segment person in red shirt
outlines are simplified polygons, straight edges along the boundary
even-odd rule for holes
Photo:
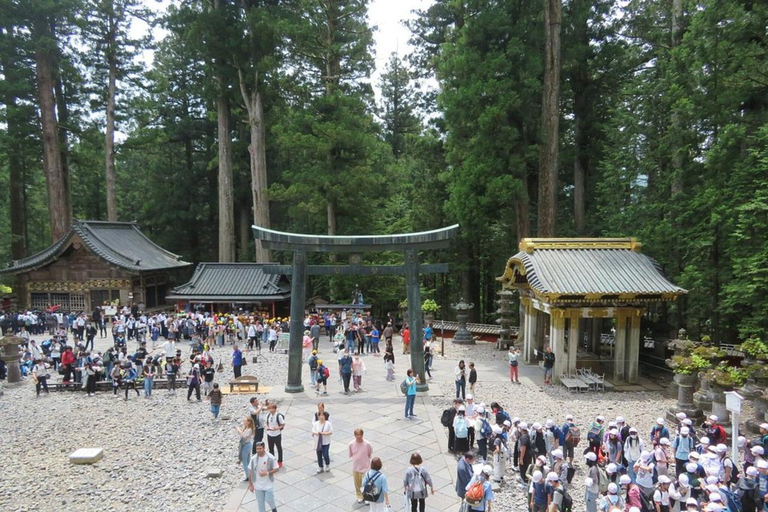
[[[61,364],[64,366],[65,372],[63,381],[66,383],[71,382],[72,374],[74,370],[75,356],[72,347],[66,347],[65,351],[61,356]]]
[[[407,324],[405,324],[401,332],[402,341],[403,345],[403,354],[410,354],[410,331]]]

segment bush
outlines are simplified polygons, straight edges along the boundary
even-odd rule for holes
[[[741,344],[741,350],[746,354],[751,356],[756,359],[768,359],[768,345],[758,338],[753,337],[748,339]]]
[[[687,375],[695,374],[703,370],[711,369],[712,366],[709,360],[697,355],[693,355],[689,356],[675,356],[671,359],[667,360],[667,364],[676,374]]]
[[[747,372],[744,369],[726,365],[725,363],[722,363],[715,368],[708,371],[706,377],[713,382],[718,385],[725,388],[736,388],[741,386],[745,383],[748,376]]]

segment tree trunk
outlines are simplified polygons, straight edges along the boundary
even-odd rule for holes
[[[528,191],[528,174],[525,169],[521,177],[522,180],[520,197],[515,200],[514,205],[517,223],[517,239],[518,243],[524,238],[528,237],[530,233],[530,205]]]
[[[248,114],[251,142],[249,146],[251,177],[251,187],[253,199],[253,219],[255,225],[266,228],[270,228],[270,220],[268,191],[268,182],[266,158],[266,141],[264,117],[264,110],[262,96],[258,89],[259,78],[256,72],[254,79],[254,89],[249,92],[241,70],[238,71],[241,92]],[[261,240],[256,240],[256,262],[271,262],[271,251],[263,247]]]
[[[586,178],[587,170],[582,159],[581,151],[582,149],[580,142],[583,137],[583,130],[580,126],[581,120],[574,111],[574,122],[575,126],[574,133],[574,137],[576,149],[576,154],[574,160],[574,190],[573,194],[574,210],[574,227],[577,234],[581,235],[585,235],[585,219],[586,207],[585,203],[586,189]]]
[[[65,189],[67,191],[68,215],[71,220],[73,217],[73,213],[70,193],[71,189],[70,185],[69,156],[68,134],[70,129],[69,124],[69,113],[67,99],[64,88],[62,75],[60,66],[58,65],[59,59],[58,52],[53,60],[55,73],[55,83],[54,87],[57,118],[62,175]],[[51,37],[55,40],[57,39],[55,22],[50,22]]]
[[[28,241],[26,229],[26,208],[24,192],[24,174],[22,152],[22,136],[20,132],[20,124],[23,120],[22,115],[19,111],[15,96],[10,88],[6,88],[6,93],[3,99],[6,110],[6,121],[8,136],[8,144],[7,148],[10,189],[10,208],[11,258],[16,261],[27,256],[28,248]],[[17,45],[14,41],[14,27],[0,29],[0,40],[6,40],[7,52],[0,53],[0,62],[6,80],[14,80],[18,72],[17,59]]]
[[[116,84],[117,65],[116,58],[112,50],[108,58],[109,62],[106,114],[106,130],[105,143],[106,165],[106,188],[107,210],[108,220],[113,222],[118,220],[116,189],[115,162],[115,153],[114,149],[115,137],[115,106]],[[114,49],[115,42],[112,38],[107,44]],[[113,30],[110,30],[110,37],[113,38],[115,34]]]
[[[555,236],[558,176],[557,170],[559,133],[559,106],[560,60],[561,0],[545,0],[545,32],[546,36],[544,62],[545,61],[542,104],[541,131],[542,140],[539,159],[538,237],[551,237]]]
[[[226,95],[226,86],[224,79],[219,78],[219,95],[217,99],[218,134],[218,178],[219,250],[218,258],[220,262],[235,262],[234,206],[233,201],[233,192],[231,158],[230,121],[230,114],[228,101]]]
[[[240,240],[239,257],[239,261],[249,261],[249,245],[251,238],[251,229],[250,231],[251,217],[250,206],[248,200],[244,199],[239,202],[239,236]]]
[[[336,210],[335,201],[329,194],[327,197],[327,233],[330,237],[336,235],[337,231],[337,227]]]
[[[683,192],[683,153],[685,145],[681,145],[673,149],[672,161],[673,175],[671,189],[671,193],[673,197]],[[683,14],[683,7],[682,0],[672,0],[672,15],[671,38],[673,47],[679,46],[682,40],[682,27],[681,22]],[[679,111],[675,108],[672,113],[672,122],[675,132],[682,129],[681,117]],[[679,66],[683,72],[682,66]]]
[[[68,180],[63,171],[55,104],[54,89],[55,84],[53,51],[51,47],[55,42],[51,36],[50,27],[47,20],[37,19],[34,26],[37,46],[36,51],[36,73],[38,89],[40,114],[42,127],[43,155],[43,163],[45,172],[51,235],[52,241],[56,241],[64,236],[69,232],[72,222]]]

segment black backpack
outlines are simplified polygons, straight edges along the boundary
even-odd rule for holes
[[[573,502],[571,497],[566,490],[561,487],[554,491],[561,493],[562,497],[562,502],[560,508],[560,512],[572,512],[572,506]]]
[[[441,416],[441,424],[445,427],[449,427],[452,425],[453,421],[453,409],[452,407],[443,411],[442,415]]]
[[[380,490],[376,488],[375,483],[381,473],[377,471],[374,477],[368,479],[363,489],[363,499],[369,503],[373,503],[377,502],[380,496]]]

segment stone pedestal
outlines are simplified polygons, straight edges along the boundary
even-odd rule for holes
[[[469,318],[469,310],[473,308],[475,304],[468,304],[462,299],[456,304],[452,305],[452,308],[457,312],[458,329],[453,338],[453,342],[459,344],[471,345],[476,343],[472,334],[467,329],[467,322]]]
[[[711,384],[709,380],[705,379],[700,379],[700,388],[693,396],[693,401],[696,408],[701,410],[706,416],[712,409],[712,405]]]
[[[6,383],[9,384],[21,383],[22,377],[19,362],[19,345],[24,343],[23,339],[19,337],[10,335],[0,339],[0,353],[2,353],[2,359],[6,362],[7,372]]]
[[[694,424],[698,424],[703,418],[703,411],[695,406],[693,398],[695,385],[699,377],[695,374],[689,375],[675,374],[674,380],[678,387],[678,400],[676,406],[672,408],[668,411],[668,418],[672,421],[676,421],[676,413],[683,412],[692,420]]]
[[[712,413],[718,417],[718,423],[721,424],[726,431],[730,431],[730,414],[726,408],[725,401],[725,392],[727,389],[721,387],[714,383],[712,383]]]

